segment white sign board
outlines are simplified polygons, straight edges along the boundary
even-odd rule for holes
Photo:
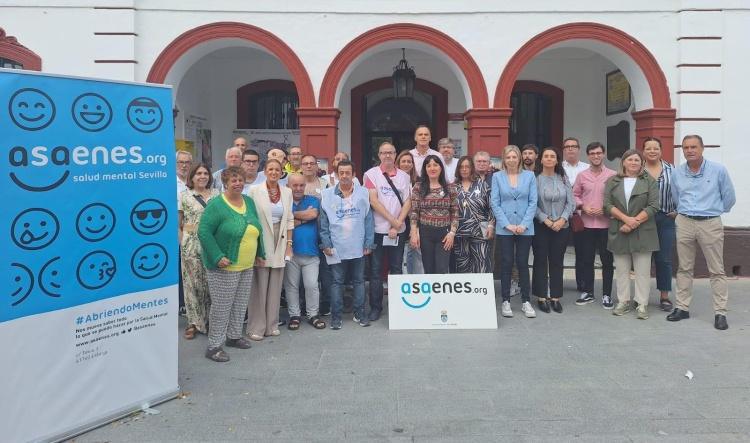
[[[390,275],[388,280],[389,326],[390,330],[407,329],[497,329],[497,320],[493,276],[489,274],[456,274],[434,275],[422,274]]]

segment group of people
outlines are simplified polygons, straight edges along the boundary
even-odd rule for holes
[[[328,327],[324,317],[330,315],[330,329],[342,329],[343,295],[347,284],[353,289],[353,321],[363,327],[379,319],[383,312],[384,280],[388,274],[492,273],[494,257],[499,257],[503,317],[513,317],[510,299],[515,287],[520,294],[522,313],[530,319],[537,315],[530,298],[532,294],[540,311],[562,313],[564,255],[572,234],[576,257],[577,306],[594,302],[595,258],[599,254],[602,276],[601,305],[619,317],[634,309],[639,319],[647,319],[652,258],[655,263],[661,310],[671,311],[666,320],[677,321],[688,318],[696,243],[706,256],[714,295],[715,328],[726,329],[727,290],[722,258],[723,232],[720,215],[730,210],[736,199],[726,168],[703,157],[703,140],[697,135],[686,136],[681,143],[686,163],[676,167],[663,160],[661,141],[648,137],[640,150],[626,150],[616,171],[605,166],[606,148],[601,142],[591,142],[585,148],[588,164],[579,160],[581,148],[577,138],[564,139],[563,148],[507,145],[502,151],[501,168],[495,170],[486,151],[454,159],[455,149],[450,139],[439,139],[436,150],[430,149],[430,128],[420,125],[415,132],[415,148],[399,152],[390,141],[378,146],[378,164],[363,173],[361,185],[346,152],[336,153],[331,173],[322,176],[316,157],[297,148],[269,150],[262,172],[260,155],[240,137],[226,153],[226,167],[212,174],[205,164],[192,165],[189,152],[177,152],[182,274],[188,326],[183,336],[191,340],[197,332],[208,334],[207,358],[221,362],[230,360],[223,346],[245,349],[268,336],[279,336],[280,297],[284,290],[289,316],[286,328],[298,331],[304,318],[316,330]],[[679,262],[675,308],[669,298],[672,278],[672,251],[676,243]],[[365,293],[365,275],[369,275],[369,295]],[[533,251],[532,276],[529,272],[529,254]],[[634,274],[635,288],[631,303],[631,278]],[[617,289],[617,304],[613,292],[613,279]]]

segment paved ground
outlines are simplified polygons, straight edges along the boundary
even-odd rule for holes
[[[245,351],[230,349],[232,362],[218,365],[202,357],[206,342],[204,335],[190,342],[180,339],[180,383],[185,396],[157,406],[160,415],[138,414],[77,437],[76,442],[191,441],[610,441],[721,442],[750,442],[750,279],[730,281],[729,331],[715,331],[707,281],[697,281],[692,318],[675,324],[664,321],[665,314],[651,305],[651,319],[639,322],[633,314],[618,319],[597,304],[575,307],[573,291],[566,292],[563,315],[541,313],[535,320],[518,316],[519,299],[513,298],[514,319],[501,319],[498,331],[389,332],[386,318],[365,329],[347,320],[342,331],[316,330],[306,324],[295,333],[282,329],[282,336],[268,339]],[[684,377],[688,369],[694,373],[692,381]]]

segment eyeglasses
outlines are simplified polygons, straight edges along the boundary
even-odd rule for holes
[[[260,161],[256,160],[243,160],[243,163],[252,164],[256,164]]]
[[[184,165],[189,165],[193,162],[189,161],[177,161],[177,164]]]
[[[304,166],[314,166],[318,164],[315,162],[302,162],[301,165]]]
[[[383,151],[385,152],[380,152],[379,155],[390,156],[392,156],[396,154],[395,151]]]
[[[565,145],[563,148],[567,150],[579,149],[581,147],[578,145]]]

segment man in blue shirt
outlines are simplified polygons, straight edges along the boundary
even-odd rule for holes
[[[713,306],[715,313],[715,329],[726,330],[728,326],[726,316],[728,293],[723,261],[724,231],[720,215],[729,212],[736,201],[734,187],[726,169],[723,165],[703,158],[704,144],[700,135],[686,135],[682,141],[682,150],[687,163],[674,168],[672,175],[671,190],[673,199],[677,206],[676,228],[677,250],[679,265],[676,276],[676,308],[667,317],[667,321],[678,321],[689,318],[689,307],[692,297],[692,284],[695,260],[696,244],[701,248],[707,263],[713,295]]]
[[[333,277],[333,285],[331,289],[331,329],[337,330],[342,328],[343,289],[347,275],[351,278],[354,298],[354,321],[361,326],[370,326],[365,310],[364,266],[366,257],[375,247],[373,213],[370,207],[369,192],[364,187],[353,184],[353,164],[347,160],[337,163],[336,172],[340,180],[335,187],[323,190],[322,195],[320,219],[320,234],[323,251],[331,265]]]
[[[288,330],[298,330],[301,322],[301,316],[299,294],[300,273],[304,284],[305,294],[306,316],[310,324],[317,329],[322,329],[326,327],[326,323],[318,316],[319,300],[318,275],[319,264],[318,247],[318,219],[320,204],[316,197],[304,195],[306,183],[303,175],[294,173],[288,176],[288,186],[292,189],[293,201],[293,210],[295,221],[292,246],[293,256],[287,260],[284,277],[284,285],[289,316]]]

